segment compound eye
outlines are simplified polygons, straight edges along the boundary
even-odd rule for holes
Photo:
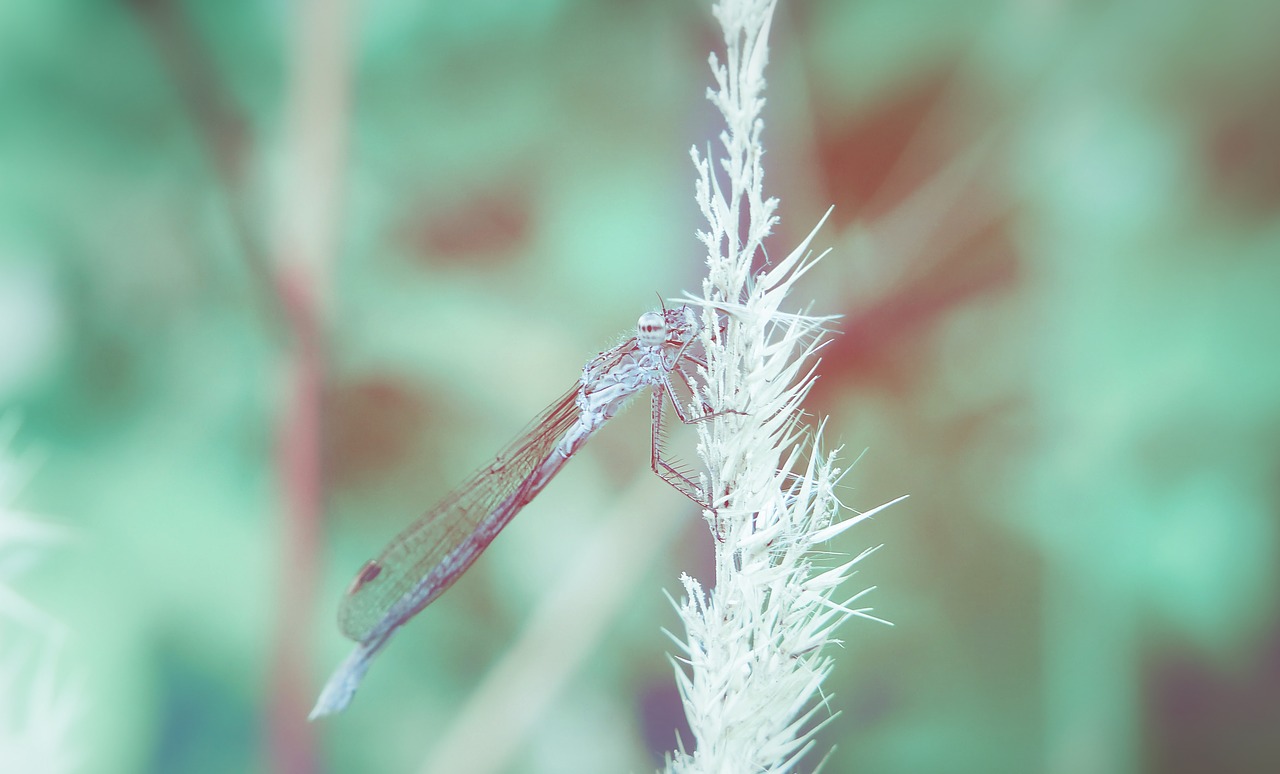
[[[648,347],[659,346],[665,342],[667,334],[667,327],[661,314],[650,311],[640,316],[637,325],[637,336],[639,345]]]

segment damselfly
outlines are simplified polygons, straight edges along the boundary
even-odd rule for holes
[[[702,329],[697,314],[687,306],[644,313],[639,319],[635,336],[587,362],[577,385],[540,414],[491,464],[483,468],[390,542],[377,558],[366,563],[349,586],[338,613],[341,632],[358,644],[352,654],[341,664],[324,687],[310,718],[341,711],[350,701],[373,659],[396,630],[438,597],[466,571],[509,521],[547,485],[590,436],[620,409],[626,399],[652,386],[651,467],[660,477],[703,507],[711,507],[701,487],[662,457],[660,440],[664,397],[668,399],[681,422],[690,423],[716,416],[706,411],[691,418],[682,407],[671,382],[674,373],[694,395],[698,393],[685,365],[706,365],[689,351]]]

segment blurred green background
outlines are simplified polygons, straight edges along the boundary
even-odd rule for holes
[[[90,772],[421,771],[461,754],[451,771],[596,772],[653,770],[683,724],[660,627],[681,631],[666,598],[683,570],[711,583],[711,538],[694,508],[647,471],[647,411],[635,408],[603,431],[449,594],[395,638],[346,714],[309,726],[302,720],[323,680],[349,649],[332,620],[343,589],[365,558],[495,451],[658,299],[698,290],[703,269],[688,147],[714,144],[721,124],[703,96],[719,34],[704,3],[543,0],[313,2],[8,0],[0,5],[0,409],[21,419],[12,448],[41,458],[14,504],[72,532],[4,581],[60,626],[60,680],[80,702],[75,721],[50,739]],[[1280,769],[1280,638],[1276,568],[1280,465],[1280,5],[1273,2],[783,0],[774,28],[765,134],[767,190],[783,200],[771,255],[783,255],[835,204],[816,244],[833,252],[799,290],[794,304],[844,315],[808,407],[854,458],[845,503],[864,510],[906,492],[912,499],[841,538],[844,552],[885,542],[858,577],[893,628],[850,622],[827,690],[842,713],[819,733],[829,772],[1256,772]]]

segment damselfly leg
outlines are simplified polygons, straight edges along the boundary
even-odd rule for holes
[[[695,482],[692,469],[679,467],[663,456],[663,414],[664,394],[668,398],[677,418],[685,425],[692,425],[723,416],[743,413],[733,409],[706,413],[690,417],[682,406],[669,377],[671,371],[676,372],[690,389],[696,400],[698,395],[691,378],[676,361],[654,388],[651,400],[652,409],[651,432],[651,469],[663,480],[702,508],[715,514],[717,507],[701,485]],[[703,411],[707,412],[709,407],[703,402]]]

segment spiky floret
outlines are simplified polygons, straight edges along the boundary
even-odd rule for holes
[[[9,504],[30,475],[32,465],[9,452],[11,441],[17,430],[17,419],[11,414],[0,417],[0,771],[70,772],[80,768],[80,754],[73,742],[73,734],[82,714],[81,698],[77,689],[66,682],[62,643],[66,638],[65,628],[10,587],[24,558],[29,559],[47,545],[66,539],[67,531],[14,508]]]
[[[707,95],[726,120],[717,167],[694,149],[696,199],[709,227],[697,235],[707,249],[708,273],[701,298],[688,299],[703,309],[706,359],[701,400],[721,416],[699,425],[699,454],[706,466],[703,484],[713,507],[705,512],[716,538],[716,584],[709,592],[690,576],[683,576],[684,598],[676,605],[687,631],[675,659],[677,680],[697,749],[691,753],[682,748],[667,759],[670,772],[790,771],[813,745],[815,732],[835,715],[816,720],[827,704],[820,687],[834,665],[828,651],[836,627],[852,615],[870,618],[869,609],[851,607],[866,591],[837,602],[838,589],[869,550],[851,560],[825,565],[818,547],[881,508],[841,521],[836,488],[843,474],[833,456],[821,452],[822,426],[810,433],[800,407],[813,383],[816,356],[832,318],[782,310],[797,280],[818,262],[809,247],[821,223],[785,258],[753,274],[753,263],[776,222],[777,200],[763,196],[761,121],[768,32],[776,0],[724,0],[712,9],[725,33],[726,59],[709,58],[716,85]]]

